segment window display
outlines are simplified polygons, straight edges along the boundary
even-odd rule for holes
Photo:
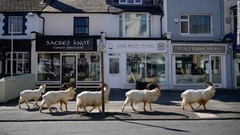
[[[183,83],[184,84],[188,83],[186,84],[202,83],[205,81],[210,81],[210,75],[212,79],[212,81],[210,82],[216,83],[220,83],[221,81],[221,57],[219,56],[213,56],[209,57],[209,55],[203,55],[199,54],[197,55],[176,55],[175,59],[176,75],[176,83],[179,84]],[[209,62],[210,60],[211,64],[209,64]]]
[[[165,56],[161,54],[150,54],[141,53],[137,54],[127,54],[127,66],[126,64],[127,70],[127,83],[136,83],[137,81],[140,82],[150,82],[154,81],[158,83],[164,83],[166,82],[165,73]]]
[[[78,81],[99,81],[100,79],[100,57],[99,53],[79,53],[77,57],[77,75]]]
[[[60,81],[60,54],[52,53],[39,53],[38,56],[38,63],[37,80],[40,81]]]

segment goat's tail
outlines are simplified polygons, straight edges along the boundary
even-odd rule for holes
[[[204,81],[203,86],[206,85],[212,86],[214,85],[210,82],[205,82]]]

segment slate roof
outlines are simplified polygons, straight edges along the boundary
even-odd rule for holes
[[[45,6],[44,4],[40,4],[42,0],[0,0],[0,12],[22,12],[35,11],[39,11]]]
[[[153,5],[122,5],[114,3],[115,4],[109,4],[109,2],[106,3],[107,0],[0,0],[0,12],[16,12],[41,11],[47,13],[47,12],[62,13],[110,13],[131,12],[149,12],[153,14],[163,14],[163,12],[161,8]],[[43,4],[42,1],[46,1]]]

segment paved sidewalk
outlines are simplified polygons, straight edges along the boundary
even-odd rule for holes
[[[76,114],[75,109],[76,101],[74,100],[68,102],[68,107],[69,111],[60,111],[59,104],[53,105],[52,108],[55,109],[52,114],[45,108],[42,113],[38,112],[38,108],[32,108],[33,102],[30,105],[31,109],[27,110],[25,103],[21,104],[23,109],[19,109],[17,105],[18,99],[13,100],[6,103],[0,103],[0,122],[19,121],[74,121],[97,120],[187,120],[192,119],[196,120],[215,119],[240,119],[240,91],[233,90],[229,91],[219,90],[216,94],[213,99],[208,102],[207,107],[208,111],[204,111],[202,107],[195,111],[194,111],[188,106],[184,112],[180,107],[181,101],[180,95],[182,91],[163,91],[160,97],[157,101],[152,104],[152,111],[149,110],[149,106],[146,107],[147,112],[143,112],[143,105],[142,103],[133,106],[137,111],[135,113],[129,105],[125,107],[124,112],[121,112],[121,108],[125,98],[125,92],[128,90],[115,90],[111,90],[110,98],[110,102],[105,105],[105,113],[99,113],[96,108],[92,113],[84,113],[82,108],[78,114]]]

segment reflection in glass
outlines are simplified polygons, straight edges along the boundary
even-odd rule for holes
[[[60,81],[60,54],[50,53],[39,53],[38,56],[38,63],[37,80],[40,81]]]
[[[127,70],[127,79],[126,77],[127,83],[136,83],[137,81],[142,82],[152,82],[154,81],[158,83],[164,83],[166,82],[165,73],[165,56],[161,54],[150,54],[141,53],[137,54],[127,54],[127,66],[126,64]]]
[[[77,56],[77,75],[78,81],[99,81],[100,79],[100,54],[98,53],[79,53]]]

